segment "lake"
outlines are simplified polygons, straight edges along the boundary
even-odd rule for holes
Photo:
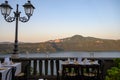
[[[19,54],[20,57],[89,57],[102,58],[120,58],[120,52],[63,52],[49,53],[27,53],[29,52],[25,53]],[[7,57],[11,56],[11,54],[0,54],[0,57]]]

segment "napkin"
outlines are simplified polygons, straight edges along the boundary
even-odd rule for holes
[[[79,64],[80,63],[82,62],[82,58],[80,56],[78,59]]]
[[[70,62],[70,58],[68,58],[68,62]]]
[[[4,60],[4,64],[6,65],[10,65],[10,58],[8,57],[7,56]]]
[[[95,63],[93,64],[98,64],[98,60],[97,60],[93,62]]]
[[[86,57],[83,61],[84,64],[90,64],[90,59],[89,61]]]

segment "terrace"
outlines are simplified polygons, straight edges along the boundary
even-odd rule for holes
[[[14,17],[11,17],[10,14],[12,7],[9,5],[7,0],[4,1],[6,2],[0,5],[1,11],[3,16],[7,22],[11,22],[16,21],[15,31],[15,35],[14,50],[13,55],[11,59],[12,59],[13,62],[21,62],[22,64],[22,68],[21,72],[25,74],[21,77],[21,76],[16,77],[19,78],[21,78],[21,80],[36,80],[40,79],[55,80],[62,80],[61,77],[63,74],[61,73],[62,67],[62,61],[64,61],[68,59],[68,57],[57,57],[39,58],[27,58],[23,57],[17,58],[13,58],[14,57],[18,57],[18,21],[24,22],[28,22],[33,13],[33,11],[35,8],[30,2],[29,0],[28,1],[28,3],[24,3],[26,4],[22,6],[25,8],[25,13],[27,17],[21,17],[20,13],[22,12],[18,10],[19,5],[17,3],[16,7],[16,11],[14,13]],[[80,13],[78,14],[78,19],[74,19],[71,18],[72,22],[80,22],[78,23],[81,25],[86,26],[86,30],[88,30],[92,29],[97,31],[99,29],[99,30],[97,33],[100,31],[101,34],[101,30],[105,30],[105,27],[106,25],[99,23],[99,21],[105,22],[106,21],[111,22],[115,22],[113,21],[106,20],[110,18],[107,17],[106,19],[100,16],[94,14],[96,14],[93,10],[96,10],[97,5],[95,8],[95,9],[93,7],[89,8],[84,8],[82,10],[82,7],[79,9],[75,11],[78,11],[73,13]],[[113,59],[114,58],[94,58],[94,60],[104,61],[101,73],[102,71],[103,79],[106,75],[107,70],[113,66],[114,66]],[[97,29],[89,28],[85,25],[87,24],[88,25],[90,26],[95,26],[93,25],[91,25],[91,23],[95,23],[97,21],[98,25],[95,25],[96,26],[100,26],[99,25],[103,26],[103,29],[96,28]],[[105,44],[103,44],[103,41],[96,41],[96,43],[92,45],[94,45],[99,48],[98,49],[98,50],[100,49],[98,45]],[[80,29],[78,28],[79,26],[75,27],[73,27],[73,29],[82,30],[78,32],[81,32],[84,31],[83,27]],[[109,13],[106,13],[105,16],[112,12],[111,11],[109,12],[109,9],[109,8],[103,11],[105,11]],[[65,17],[69,19],[72,16],[66,15],[60,15]],[[46,30],[52,29],[53,28],[54,30],[54,27],[47,27]],[[62,10],[65,12],[66,11],[70,10],[70,14],[72,10],[70,9],[65,10],[61,9]],[[70,59],[76,59],[77,61],[77,57],[70,57]],[[95,16],[98,16],[94,19],[95,21],[90,20]],[[66,26],[67,25],[61,25],[61,27],[63,26],[63,28],[64,30]],[[61,41],[58,39],[54,42],[57,43]],[[4,60],[4,58],[0,58],[0,61],[3,62]],[[90,33],[97,34],[92,32],[94,32],[94,31],[90,30],[92,31],[87,33],[89,34]],[[82,20],[80,21],[84,21],[86,22],[75,21],[76,20],[77,20],[80,19]],[[68,24],[67,32],[71,25],[72,24],[70,24],[70,26]],[[84,14],[81,15],[84,17],[82,17],[79,15],[81,14],[82,11]],[[84,12],[84,11],[88,11],[87,12],[87,17],[86,15]],[[70,22],[67,22],[70,20],[67,20],[66,21],[67,24],[68,23],[72,23]],[[61,10],[59,9],[57,8],[54,11]],[[56,32],[63,31],[58,29],[59,31],[56,30]],[[56,17],[52,19],[55,20],[56,20],[57,22]],[[102,48],[105,48],[107,46],[102,46]],[[89,49],[92,47],[88,48],[88,44],[87,43],[87,48]],[[119,47],[120,46],[116,47],[119,51]],[[41,16],[40,19],[44,21]],[[47,17],[45,21],[48,20],[48,17]],[[102,12],[103,12],[102,9],[99,11]],[[59,23],[58,25],[60,24],[65,24],[63,23]],[[53,48],[57,45],[53,45]],[[97,50],[96,49],[94,46],[93,49]],[[62,20],[59,16],[58,19],[60,19]],[[52,25],[50,24],[49,24],[45,22],[48,25]],[[113,19],[111,18],[111,20],[114,20],[114,17]],[[116,45],[116,40],[114,45]],[[114,23],[115,26],[117,24],[115,23]],[[114,33],[115,31],[111,30]],[[101,5],[105,7],[107,6]],[[46,16],[45,14],[45,17],[43,17],[44,19]],[[118,31],[118,27],[117,29],[116,31]],[[30,38],[29,40],[31,40],[31,36]],[[86,41],[88,40],[84,39],[82,40],[86,40]],[[49,11],[53,11],[54,10],[51,10]],[[110,17],[113,15],[108,16]],[[72,31],[77,31],[76,32],[78,31],[74,30]],[[66,3],[64,2],[63,2],[61,3]],[[91,12],[88,12],[89,10]],[[90,16],[93,15],[95,15],[94,16]],[[37,20],[36,17],[35,20]],[[51,19],[50,19],[51,21],[53,20]],[[113,24],[110,24],[108,26]],[[107,28],[106,28],[107,30],[109,29]],[[82,42],[81,40],[80,44]],[[82,47],[78,48],[81,49],[81,48]],[[83,23],[84,23],[86,24],[82,24]],[[111,45],[114,47],[112,44]],[[85,49],[84,46],[83,48]],[[81,4],[83,4],[82,2]],[[86,5],[85,3],[84,5]],[[61,12],[63,11],[59,11]],[[78,12],[79,10],[80,12]],[[77,14],[73,14],[75,15]],[[116,15],[115,13],[114,15]],[[87,21],[88,19],[88,23]],[[59,22],[61,22],[60,20]],[[119,22],[118,20],[117,22]],[[43,29],[39,29],[41,30]],[[40,32],[42,31],[38,31]],[[48,35],[50,35],[49,33]],[[32,36],[34,35],[30,35]],[[84,43],[83,45],[85,45]],[[70,48],[72,48],[71,46]],[[108,46],[107,48],[109,48]],[[102,78],[101,80],[103,80]],[[73,6],[73,3],[72,4]],[[71,5],[70,6],[71,8]],[[66,16],[69,16],[67,17]],[[101,20],[98,20],[99,19]],[[56,28],[56,25],[55,26]],[[72,30],[72,27],[71,29]]]

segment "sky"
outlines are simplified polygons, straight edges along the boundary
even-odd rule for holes
[[[23,23],[19,21],[18,30],[18,40],[21,42],[42,42],[46,41],[51,40],[62,38],[70,37],[74,35],[81,35],[85,37],[89,36],[98,38],[107,39],[113,39],[117,40],[120,39],[120,0],[31,0],[31,3],[34,5],[35,9],[33,14],[28,22],[24,23]],[[15,33],[15,21],[11,23],[9,23],[5,21],[3,16],[0,13],[0,42],[12,42],[14,41]],[[24,10],[22,6],[23,5],[28,1],[26,0],[8,0],[9,3],[13,9],[10,15],[10,16],[14,16],[13,13],[16,9],[16,4],[19,4],[19,10],[21,13],[20,15],[21,17],[26,16],[24,12]],[[0,0],[0,4],[4,2],[6,0]]]

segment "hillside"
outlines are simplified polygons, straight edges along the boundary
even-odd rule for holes
[[[91,37],[84,37],[80,35],[74,35],[74,36],[66,38],[61,39],[51,40],[46,42],[38,43],[19,43],[19,52],[22,53],[28,52],[30,53],[34,53],[39,52],[37,53],[44,52],[51,52],[66,51],[120,51],[120,40],[115,40],[103,39]],[[12,53],[13,51],[12,52],[13,48],[13,43],[0,43],[0,53]]]

